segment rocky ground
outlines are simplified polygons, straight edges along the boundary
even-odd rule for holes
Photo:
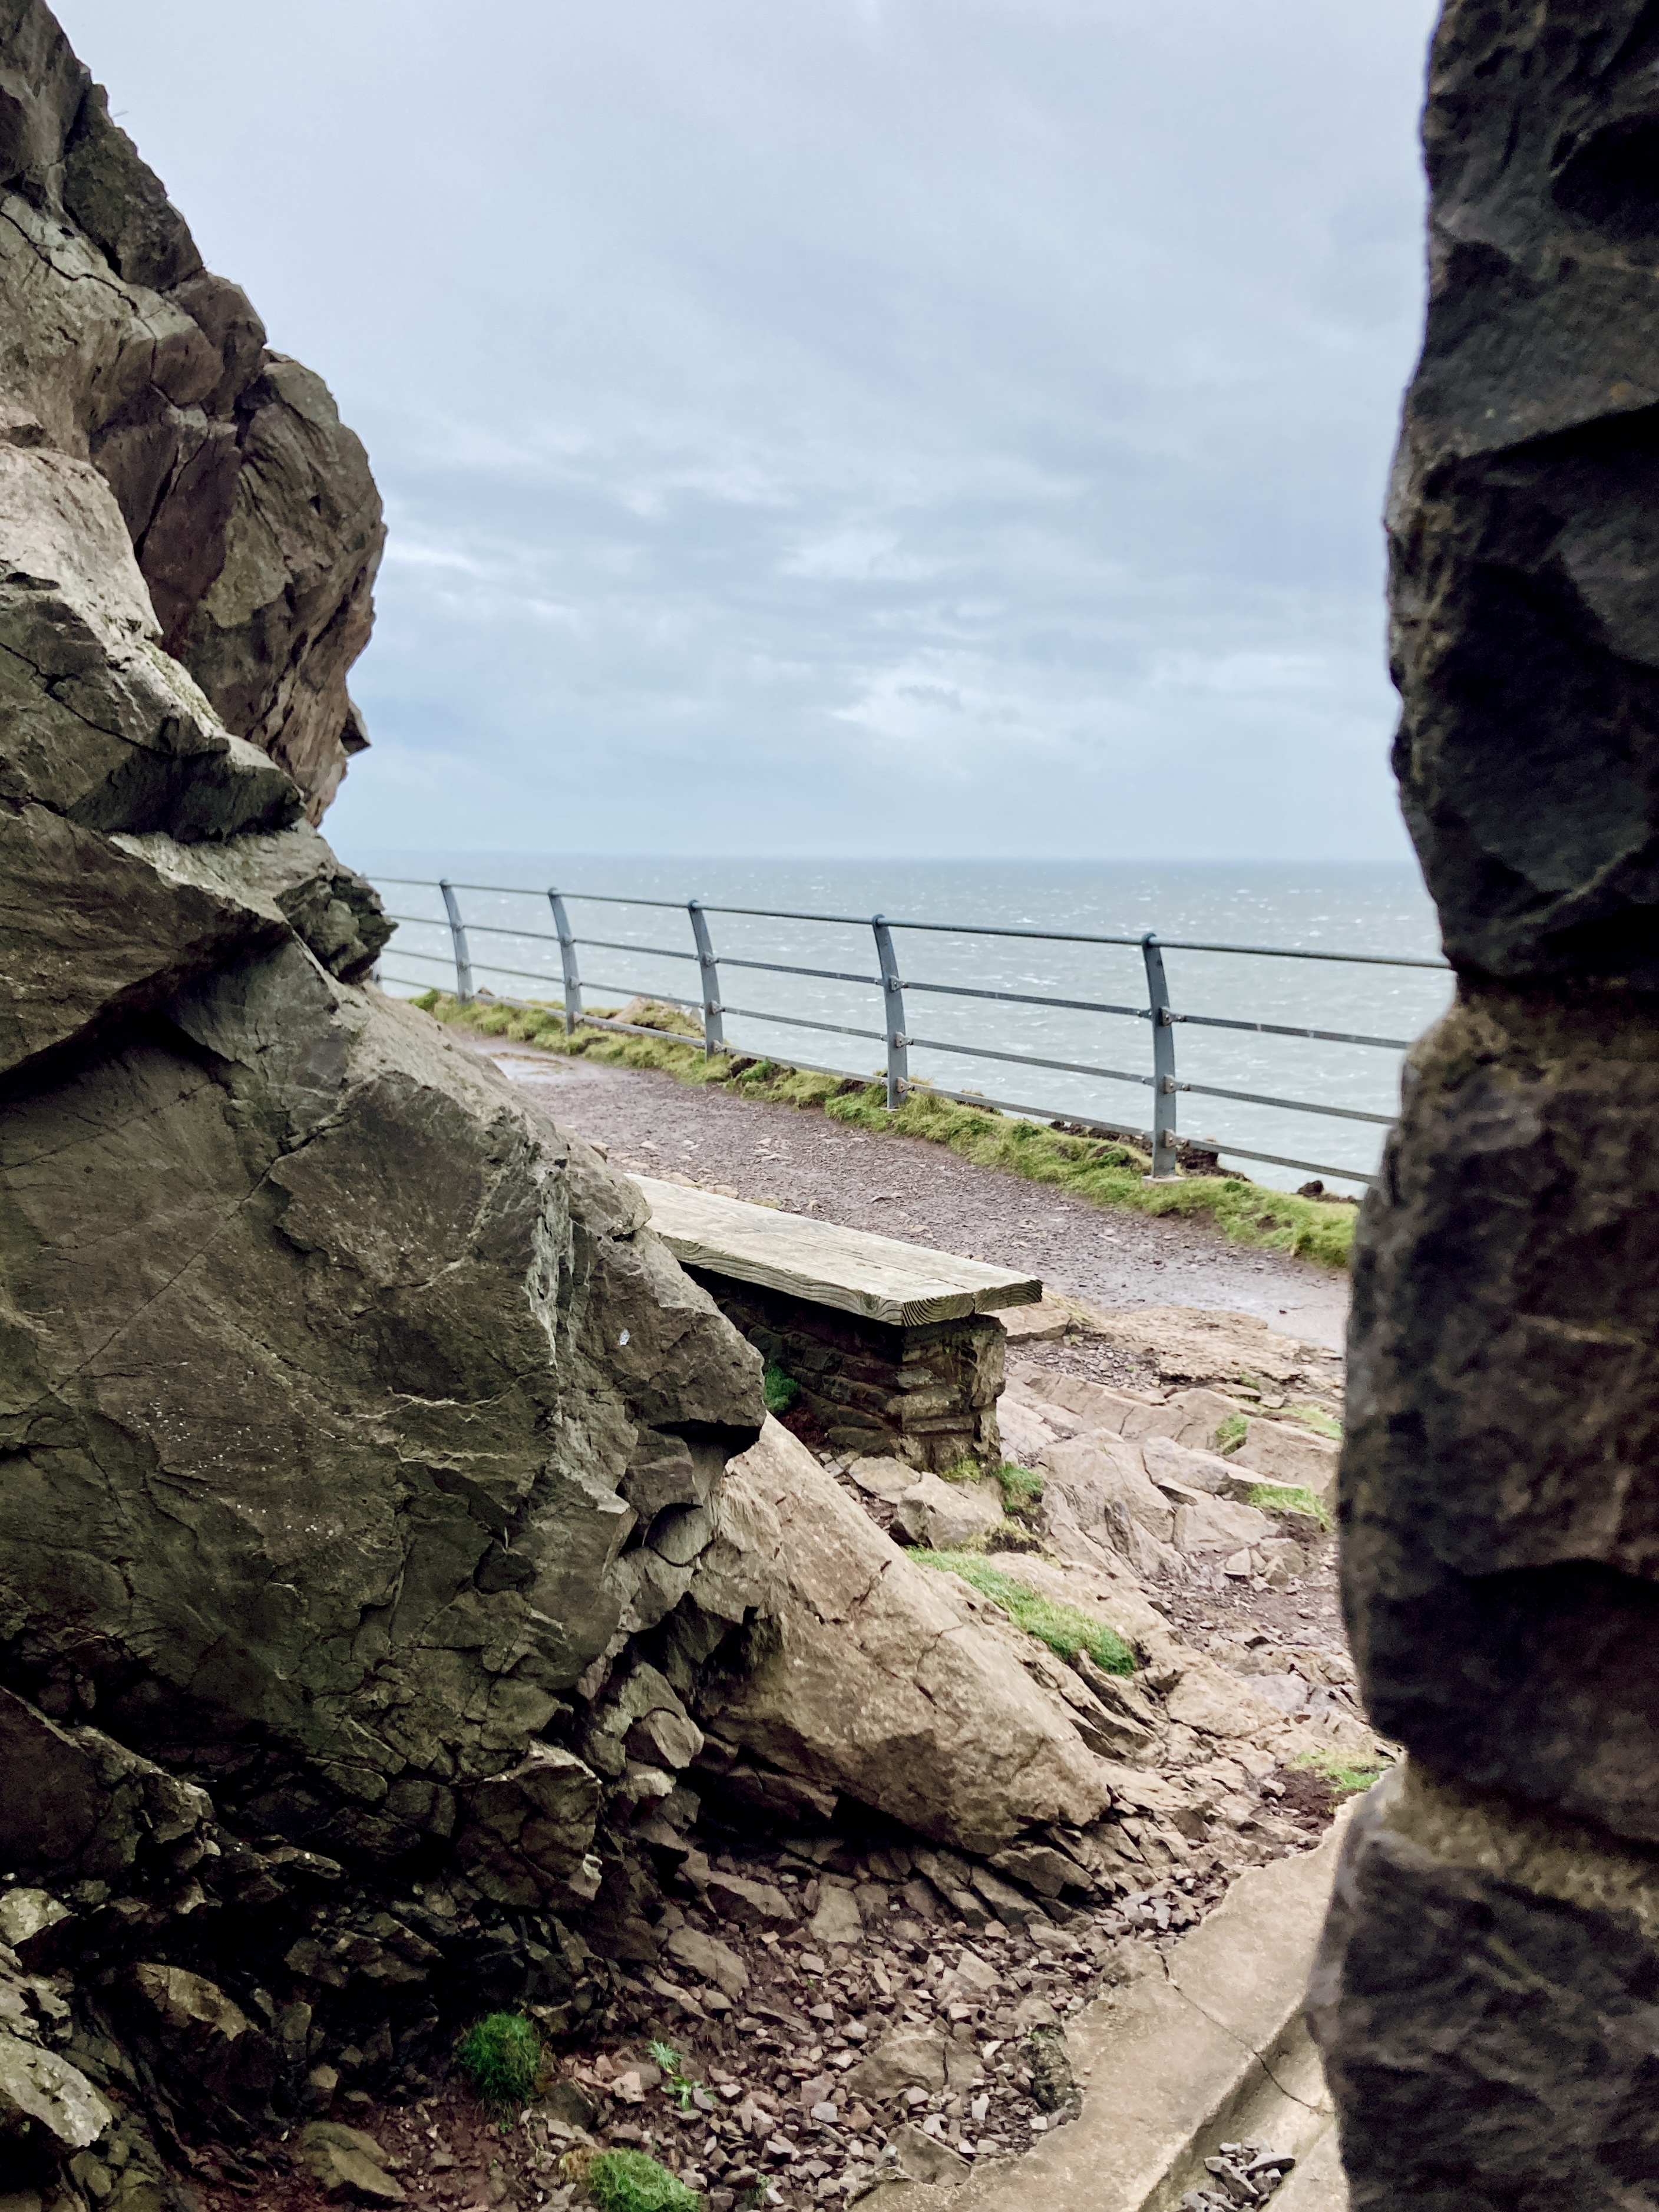
[[[564,2207],[581,2200],[585,2160],[607,2147],[646,2148],[720,2212],[848,2202],[892,2172],[944,2185],[1018,2155],[1077,2112],[1064,2029],[1072,2015],[1146,1972],[1223,1898],[1241,1868],[1311,1848],[1341,1800],[1330,1768],[1386,1755],[1358,1717],[1337,1607],[1333,1540],[1299,1524],[1302,1571],[1273,1583],[1209,1552],[1176,1553],[1135,1578],[1140,1597],[1170,1631],[1171,1651],[1204,1654],[1209,1696],[1230,1682],[1256,1692],[1234,1711],[1178,1711],[1168,1686],[1180,1668],[1150,1667],[1124,1693],[1158,1732],[1139,1758],[1147,1794],[1139,1869],[1120,1866],[1090,1894],[1021,1887],[884,1822],[766,1834],[708,1804],[661,1917],[656,1962],[629,1967],[593,2032],[556,2057],[527,2106],[493,2115],[454,2079],[403,2104],[339,2100],[333,2113],[376,2147],[356,2195],[443,2212],[505,2203]],[[1159,1370],[1196,1364],[1181,1321],[1154,1320],[1146,1342],[1114,1340],[1075,1310],[1024,1316],[1030,1340],[1011,1348],[1010,1425],[1068,1422],[1044,1390],[1105,1384],[1116,1417],[1180,1434],[1213,1417],[1216,1386]],[[198,2154],[198,2212],[320,2204],[332,2153],[297,2128],[253,2154]],[[1293,1363],[1292,1374],[1234,1376],[1232,1405],[1251,1417],[1333,1402],[1336,1368],[1260,1331],[1255,1358]],[[1060,1523],[997,1564],[1085,1599],[1087,1554]],[[867,1518],[895,1533],[883,1463],[819,1455]],[[1259,2143],[1233,2152],[1214,2202],[1246,2202],[1237,2175],[1266,2197],[1280,2171]],[[1208,1808],[1202,1820],[1174,1811],[1176,1790]]]
[[[1014,2157],[1076,2111],[1063,2024],[1086,2002],[1142,1972],[1225,1893],[1231,1868],[1196,1854],[1193,1863],[1091,1910],[1028,1909],[1007,1926],[983,1903],[963,1914],[921,1869],[930,1860],[948,1877],[950,1856],[893,1842],[872,1847],[827,1839],[758,1850],[732,1838],[711,1857],[690,1862],[659,1972],[631,1978],[605,2032],[578,2054],[565,2056],[530,2106],[494,2117],[459,2084],[404,2106],[344,2107],[344,2118],[380,2147],[390,2185],[415,2207],[568,2206],[579,2197],[583,2152],[596,2147],[643,2147],[708,2197],[710,2212],[845,2201],[895,2167],[927,2182],[961,2181],[976,2164]],[[302,2130],[250,2155],[207,2148],[197,2155],[200,2212],[306,2207],[329,2200],[306,2166]],[[1262,1780],[1277,1802],[1285,1854],[1318,1841],[1336,1802],[1329,1784],[1310,1769],[1279,1769]]]
[[[1205,1224],[1104,1212],[1077,1196],[982,1168],[921,1139],[868,1136],[824,1116],[713,1090],[693,1090],[660,1072],[618,1068],[498,1042],[457,1026],[449,1032],[458,1045],[494,1060],[550,1118],[608,1149],[615,1165],[659,1176],[678,1172],[750,1200],[771,1200],[792,1211],[1039,1274],[1051,1285],[1107,1307],[1147,1304],[1230,1308],[1259,1316],[1276,1329],[1334,1348],[1340,1345],[1346,1312],[1346,1281],[1307,1262],[1233,1245]]]

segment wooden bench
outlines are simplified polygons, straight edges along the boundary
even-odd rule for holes
[[[1003,1268],[642,1176],[635,1179],[651,1206],[652,1224],[681,1261],[767,1359],[793,1378],[830,1449],[894,1455],[920,1468],[946,1468],[969,1456],[993,1464],[1000,1455],[995,1405],[1003,1386],[1006,1335],[994,1313],[1040,1300],[1041,1281]]]

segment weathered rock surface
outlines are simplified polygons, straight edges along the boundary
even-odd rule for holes
[[[1414,1761],[1392,1773],[1360,1806],[1344,1847],[1334,1899],[1310,1990],[1310,2012],[1343,2120],[1343,2142],[1355,2210],[1407,2203],[1445,2209],[1546,2203],[1587,2208],[1638,2201],[1659,2164],[1659,2124],[1650,2090],[1654,1933],[1659,1920],[1659,1865],[1650,1850],[1620,1848],[1604,1832],[1546,1814],[1519,1816],[1512,1799],[1438,1783]]]
[[[1339,1356],[1320,1346],[1290,1338],[1272,1329],[1258,1316],[1231,1310],[1171,1307],[1139,1307],[1121,1311],[1089,1310],[1089,1329],[1146,1361],[1167,1385],[1267,1384],[1278,1390],[1329,1391],[1340,1375]]]
[[[364,2203],[397,2203],[405,2201],[406,2192],[386,2169],[384,2152],[376,2139],[364,2131],[329,2122],[313,2121],[302,2130],[301,2149],[305,2165],[325,2195]]]
[[[1064,1699],[1045,1686],[1042,1650],[1007,1626],[1005,1615],[954,1579],[913,1565],[874,1528],[805,1448],[770,1419],[757,1445],[732,1464],[721,1497],[720,1532],[697,1566],[692,1595],[703,1612],[736,1625],[757,1613],[763,1625],[738,1669],[705,1682],[697,1713],[715,1751],[722,1744],[834,1796],[846,1795],[935,1838],[988,1853],[1048,1820],[1087,1826],[1111,1803],[1110,1774],[1082,1742]]]
[[[385,532],[365,455],[315,374],[265,348],[263,325],[240,289],[205,270],[185,226],[39,0],[6,0],[0,10],[0,85],[6,119],[0,167],[8,221],[0,227],[0,287],[8,336],[0,428],[17,462],[52,482],[58,504],[94,504],[130,538],[153,614],[143,626],[191,674],[223,726],[266,751],[299,787],[310,819],[318,820],[367,734],[346,691],[346,676],[370,634],[373,582]]]
[[[1652,990],[1659,982],[1652,931],[1659,827],[1651,767],[1659,649],[1655,627],[1651,424],[1655,307],[1648,289],[1656,216],[1649,169],[1656,129],[1650,24],[1639,0],[1490,9],[1459,0],[1445,9],[1435,42],[1423,137],[1432,192],[1430,309],[1423,352],[1408,398],[1389,512],[1395,672],[1405,708],[1395,758],[1406,811],[1455,960],[1492,977],[1593,976]]]
[[[7,1936],[64,1985],[0,2004],[1,2131],[21,2132],[26,2182],[44,2188],[143,2084],[169,2082],[175,2120],[234,2136],[277,2102],[290,2117],[355,2074],[382,2083],[441,2039],[436,1990],[540,2002],[550,2024],[569,2024],[599,1996],[586,1944],[556,1912],[627,1929],[656,1875],[629,1824],[646,1799],[685,1826],[675,1777],[702,1742],[671,1686],[644,1699],[629,1650],[689,1583],[726,1457],[759,1432],[761,1362],[647,1230],[639,1195],[586,1148],[552,1140],[490,1072],[366,981],[390,926],[313,828],[362,733],[343,686],[367,629],[381,526],[365,459],[314,375],[272,354],[244,296],[204,270],[187,232],[42,7],[0,0],[0,1870],[25,1880]],[[74,2009],[83,1967],[104,1991],[94,2035]],[[421,1850],[430,1882],[379,1871]],[[591,1765],[574,1737],[617,1752]]]
[[[1378,1796],[1357,1823],[1328,1943],[1317,2018],[1340,2100],[1355,2203],[1604,2205],[1650,2194],[1659,2165],[1638,2079],[1636,2011],[1659,1969],[1644,1884],[1659,1826],[1659,1573],[1652,1135],[1658,1101],[1659,596],[1651,492],[1658,33],[1641,0],[1447,2],[1433,46],[1424,133],[1431,193],[1428,330],[1406,411],[1389,509],[1394,671],[1404,706],[1395,757],[1406,812],[1459,975],[1458,1002],[1408,1063],[1402,1115],[1362,1217],[1351,1336],[1349,1420],[1340,1481],[1345,1600],[1370,1712],[1412,1751],[1413,1771]]]
[[[1015,1362],[1004,1402],[1003,1427],[1019,1439],[1026,1464],[1042,1472],[1045,1487],[1041,1522],[1052,1543],[1067,1557],[1086,1564],[1104,1548],[1115,1551],[1140,1574],[1208,1575],[1224,1554],[1230,1575],[1239,1555],[1246,1579],[1286,1583],[1305,1564],[1295,1535],[1313,1533],[1305,1491],[1321,1503],[1334,1485],[1337,1447],[1301,1423],[1245,1416],[1237,1400],[1209,1387],[1183,1389],[1158,1402],[1027,1360]],[[1231,1440],[1227,1456],[1210,1448],[1219,1437]],[[1178,1346],[1194,1333],[1182,1325],[1173,1331]],[[1263,1462],[1288,1471],[1288,1478],[1263,1473]]]
[[[1002,1501],[994,1484],[946,1481],[933,1473],[923,1471],[913,1486],[899,1496],[895,1512],[895,1524],[912,1542],[941,1551],[957,1550],[982,1536],[1003,1519]]]
[[[1656,1301],[1648,1136],[1659,1101],[1659,1022],[1630,1002],[1570,1011],[1486,991],[1463,1002],[1420,1048],[1383,1200],[1372,1206],[1356,1278],[1354,1413],[1344,1478],[1347,1582],[1356,1656],[1377,1720],[1437,1765],[1596,1819],[1629,1837],[1659,1839],[1659,1476],[1656,1476]]]

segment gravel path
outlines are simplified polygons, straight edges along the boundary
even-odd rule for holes
[[[812,1111],[684,1085],[663,1073],[612,1067],[488,1040],[458,1028],[448,1032],[456,1043],[493,1060],[553,1121],[608,1150],[614,1164],[641,1173],[680,1172],[702,1183],[726,1185],[745,1200],[775,1199],[788,1210],[1040,1275],[1049,1287],[1107,1307],[1177,1304],[1249,1312],[1296,1338],[1340,1348],[1346,1317],[1347,1281],[1311,1264],[1232,1245],[1208,1226],[1102,1209],[1077,1196],[975,1164],[923,1139],[867,1135]]]

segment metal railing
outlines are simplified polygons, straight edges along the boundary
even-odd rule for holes
[[[1395,1116],[1322,1101],[1280,1097],[1181,1079],[1176,1067],[1176,1030],[1180,1025],[1404,1052],[1411,1040],[1180,1011],[1172,1002],[1164,963],[1167,951],[1449,972],[1447,962],[1429,958],[1162,939],[1152,931],[1133,936],[1009,925],[961,924],[876,915],[837,915],[486,884],[384,877],[379,884],[438,891],[446,918],[390,913],[394,922],[447,928],[451,951],[441,957],[399,944],[392,957],[453,967],[455,995],[465,1003],[477,997],[469,933],[558,947],[558,972],[480,963],[492,975],[554,985],[561,994],[567,1034],[581,1025],[659,1037],[660,1030],[584,1010],[584,990],[642,996],[683,1009],[700,1019],[705,1054],[734,1051],[724,1031],[726,1016],[878,1042],[884,1050],[887,1106],[896,1109],[911,1090],[1109,1136],[1121,1133],[1121,1125],[1048,1106],[1011,1101],[912,1079],[908,1057],[911,1048],[1141,1086],[1152,1091],[1152,1127],[1135,1132],[1151,1149],[1151,1180],[1173,1180],[1178,1161],[1177,1102],[1182,1093],[1387,1128]],[[902,973],[893,937],[895,931],[1139,949],[1144,963],[1148,1004],[1139,1006],[927,981]],[[1145,1022],[1150,1026],[1150,1068],[1144,1072],[915,1035],[908,1025],[906,994],[1062,1010]],[[872,935],[876,975],[715,953],[708,919],[719,915],[867,928]],[[721,969],[751,970],[870,988],[881,994],[879,1030],[728,1003],[724,997]],[[568,916],[569,903],[657,909],[686,915],[691,939],[690,949],[575,934]],[[579,948],[696,963],[698,992],[690,997],[653,987],[604,982],[581,975]],[[554,928],[550,933],[464,919],[459,893],[545,898]],[[1261,1152],[1207,1134],[1188,1141],[1199,1151],[1361,1182],[1372,1181],[1370,1171]],[[862,1083],[870,1077],[790,1054],[789,1065]],[[379,980],[419,990],[434,988],[431,980],[380,973]],[[495,1002],[518,1006],[550,1002],[490,992]]]

